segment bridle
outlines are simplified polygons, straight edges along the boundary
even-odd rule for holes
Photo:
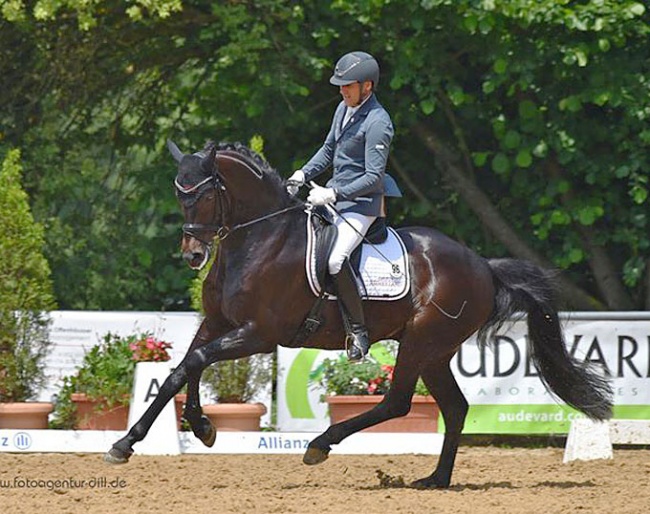
[[[212,232],[221,242],[235,232],[242,229],[267,220],[282,214],[305,207],[304,201],[294,198],[296,204],[246,222],[230,226],[225,222],[228,209],[225,204],[229,203],[226,187],[222,175],[218,172],[217,165],[212,164],[212,174],[193,186],[185,187],[179,183],[177,177],[174,182],[177,195],[183,203],[183,196],[192,195],[191,204],[196,203],[207,190],[203,185],[212,184],[212,191],[215,191],[218,197],[214,203],[213,222],[208,224],[200,223],[184,223],[181,228],[184,234],[197,240],[205,247],[209,254],[213,248],[213,239],[207,241],[198,236],[203,232]],[[233,159],[250,168],[244,161],[228,156],[223,156]],[[205,159],[205,154],[198,152],[193,154]]]
[[[182,203],[192,205],[197,202],[203,195],[206,190],[203,186],[207,184],[212,184],[212,190],[216,192],[219,198],[214,203],[214,210],[212,218],[213,222],[208,224],[198,223],[183,223],[182,230],[184,234],[197,240],[205,246],[210,253],[214,244],[211,238],[208,242],[198,235],[203,232],[214,232],[216,236],[222,238],[222,232],[228,230],[224,220],[226,211],[224,204],[227,200],[226,188],[222,178],[213,164],[211,175],[192,186],[185,187],[178,182],[178,177],[174,181],[174,185],[176,189],[176,193]],[[198,152],[193,154],[205,159],[205,154]],[[217,219],[223,224],[216,224]],[[217,213],[217,203],[219,211]]]

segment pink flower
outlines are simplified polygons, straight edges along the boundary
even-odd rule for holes
[[[171,358],[167,350],[173,346],[169,343],[157,340],[152,336],[147,336],[129,345],[129,347],[133,353],[132,358],[136,361],[167,361]]]

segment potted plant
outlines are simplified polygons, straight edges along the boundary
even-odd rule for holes
[[[49,413],[53,410],[50,402],[32,402],[45,382],[44,368],[46,356],[50,346],[48,333],[49,321],[48,311],[55,309],[49,266],[42,252],[44,244],[43,226],[35,222],[30,211],[27,196],[21,186],[20,154],[18,150],[12,150],[7,153],[0,170],[0,278],[0,428],[47,428]]]
[[[310,375],[310,381],[319,386],[326,392],[321,399],[328,403],[331,423],[335,424],[346,420],[368,410],[381,401],[390,387],[394,367],[392,363],[382,363],[371,353],[362,363],[353,363],[344,355],[334,359],[325,359]],[[363,430],[367,432],[437,432],[439,411],[437,404],[428,392],[420,378],[417,384],[410,411],[406,416],[391,419]]]
[[[260,389],[267,387],[272,377],[272,364],[267,356],[256,355],[250,357],[228,361],[220,361],[207,368],[203,374],[202,381],[208,387],[212,398],[218,403],[203,405],[203,411],[218,431],[260,431],[260,419],[267,411],[266,406],[262,403],[252,401],[255,395]]]
[[[40,314],[18,313],[8,316],[3,311],[0,315],[0,373],[0,429],[48,429],[48,416],[53,410],[53,403],[32,401],[44,383],[44,360],[49,348],[47,325],[47,318]]]
[[[141,362],[163,362],[171,359],[167,350],[172,347],[170,343],[158,340],[148,333],[123,337],[108,332],[99,344],[89,350],[74,375],[64,377],[61,389],[57,399],[53,427],[69,429],[123,430],[127,428],[129,406],[133,385],[136,363]],[[177,395],[177,416],[185,396]]]

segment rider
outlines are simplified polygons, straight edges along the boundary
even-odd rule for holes
[[[394,132],[390,116],[378,101],[374,93],[379,81],[379,66],[374,57],[364,52],[354,51],[339,58],[329,82],[339,87],[343,99],[336,109],[331,127],[323,145],[311,159],[287,180],[287,189],[292,194],[296,194],[299,187],[317,176],[333,164],[333,175],[324,188],[314,184],[307,201],[313,205],[333,204],[337,212],[335,219],[338,234],[328,261],[328,271],[333,278],[337,295],[343,307],[343,315],[347,317],[348,337],[348,358],[353,361],[362,360],[370,347],[361,300],[354,275],[348,259],[376,218],[385,216],[384,196],[402,196],[396,184],[385,172],[389,149]]]

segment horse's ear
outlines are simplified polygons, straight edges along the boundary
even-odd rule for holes
[[[209,153],[202,159],[201,164],[202,169],[208,174],[212,174],[215,163],[216,156],[217,150],[215,146],[212,146]]]
[[[180,163],[181,160],[184,155],[179,149],[177,145],[172,141],[168,139],[167,142],[167,146],[172,156],[176,162]]]

